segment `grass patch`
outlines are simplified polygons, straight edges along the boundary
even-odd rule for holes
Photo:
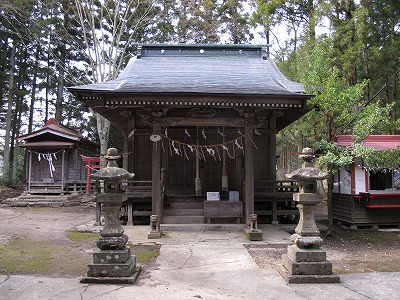
[[[9,241],[9,243],[0,247],[0,274],[16,274],[23,275],[32,274],[48,276],[57,276],[61,277],[80,276],[84,275],[87,271],[87,265],[92,262],[92,255],[84,251],[88,249],[98,250],[94,245],[90,246],[92,241],[97,240],[100,236],[99,234],[83,233],[71,231],[66,232],[68,238],[73,242],[68,242],[64,245],[55,245],[49,242],[43,242],[33,241],[26,239],[18,239]],[[147,266],[151,264],[159,254],[160,250],[160,245],[140,245],[130,245],[132,254],[136,256],[137,263]]]
[[[67,238],[75,242],[80,242],[93,241],[97,240],[101,237],[100,234],[91,233],[83,232],[79,232],[75,230],[67,230],[66,233]]]
[[[25,240],[16,240],[1,248],[0,263],[0,269],[1,273],[11,274],[41,273],[46,272],[49,268],[49,263],[52,259],[51,253],[44,243],[28,242]]]
[[[87,264],[90,260],[90,256],[79,253],[57,246],[56,247],[45,242],[37,242],[24,239],[18,239],[12,241],[8,244],[0,248],[0,274],[38,274],[45,275],[56,274],[62,276],[73,276],[85,274]]]
[[[137,245],[130,245],[131,251],[133,255],[135,255],[137,263],[147,263],[159,256],[160,250],[160,245],[143,245],[139,244]]]

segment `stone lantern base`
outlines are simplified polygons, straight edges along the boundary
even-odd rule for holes
[[[88,269],[87,276],[81,278],[80,283],[99,283],[122,284],[131,284],[135,283],[140,273],[140,267],[136,268],[136,257],[131,255],[131,251],[129,247],[124,247],[120,249],[101,250],[93,253],[93,262],[88,264]]]
[[[326,260],[326,252],[319,249],[299,249],[296,245],[288,246],[287,253],[282,255],[282,263],[277,266],[278,271],[287,283],[340,283],[340,277],[332,273],[332,264]]]

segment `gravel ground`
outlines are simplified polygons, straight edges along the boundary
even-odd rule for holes
[[[400,229],[384,229],[377,231],[369,229],[349,230],[334,223],[333,236],[327,237],[325,233],[320,233],[324,241],[322,249],[326,251],[327,259],[332,263],[334,272],[339,274],[348,273],[379,272],[400,272]],[[280,245],[270,245],[253,245],[247,246],[249,253],[261,269],[270,270],[276,266],[281,260],[282,254],[286,253],[286,246]],[[317,223],[327,226],[327,210],[325,202],[318,205],[315,215]]]

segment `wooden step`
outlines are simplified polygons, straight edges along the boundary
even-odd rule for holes
[[[164,210],[164,216],[198,216],[203,217],[204,215],[204,209],[202,208],[200,209],[172,209]]]
[[[163,219],[163,223],[166,224],[204,224],[204,217],[202,216],[164,216]]]
[[[180,209],[202,209],[204,208],[204,204],[202,203],[191,203],[187,202],[183,203],[173,202],[175,203],[170,203],[169,207],[170,207],[171,210]]]
[[[178,197],[174,196],[168,196],[166,202],[167,200],[167,203],[202,203],[207,199],[204,197],[194,197],[192,196],[188,197],[182,196]]]

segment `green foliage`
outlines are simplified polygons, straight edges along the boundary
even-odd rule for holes
[[[363,146],[359,144],[354,144],[350,149],[353,156],[361,158],[363,161],[365,166],[371,171],[378,171],[388,169],[395,169],[399,168],[400,164],[400,149],[391,149],[382,151],[378,151],[373,148]]]
[[[334,66],[332,62],[332,52],[328,49],[332,49],[332,40],[328,38],[320,38],[312,48],[304,47],[302,57],[299,65],[301,80],[307,92],[316,95],[308,104],[312,106],[318,105],[320,112],[320,116],[313,115],[325,125],[321,132],[319,138],[333,140],[343,129],[343,124],[349,124],[354,117],[355,113],[360,105],[364,91],[369,81],[365,80],[359,84],[349,86],[345,80],[339,76],[338,70]]]
[[[358,113],[356,117],[358,121],[354,123],[353,132],[352,134],[355,142],[360,142],[365,139],[368,135],[373,134],[379,134],[387,132],[392,132],[394,129],[399,128],[399,124],[400,120],[392,121],[391,116],[394,106],[394,102],[385,106],[381,106],[380,102],[377,102],[362,108]]]
[[[336,169],[352,164],[355,159],[362,159],[364,166],[370,171],[380,171],[389,169],[391,170],[399,168],[400,164],[400,148],[378,151],[371,147],[364,146],[359,143],[355,143],[345,148],[339,147],[334,143],[326,141],[321,141],[316,143],[316,147],[323,153],[318,159],[318,164],[322,166],[327,166],[332,173]]]
[[[250,32],[249,15],[244,8],[246,1],[240,0],[227,0],[222,2],[218,9],[218,13],[220,16],[222,30],[221,31],[222,35],[228,35],[229,39],[229,42],[234,44],[247,43],[255,36]]]
[[[322,152],[322,155],[316,160],[320,166],[324,166],[328,167],[328,171],[334,172],[336,168],[343,167],[352,164],[353,160],[353,156],[351,154],[348,150],[349,149],[337,147],[334,143],[324,140],[317,142],[316,145],[317,149]]]
[[[174,40],[183,43],[197,43],[204,44],[225,42],[237,44],[249,42],[253,36],[250,31],[249,15],[244,8],[247,1],[241,0],[211,1],[209,0],[185,0],[179,1],[175,4],[175,22],[177,22],[175,29]]]

